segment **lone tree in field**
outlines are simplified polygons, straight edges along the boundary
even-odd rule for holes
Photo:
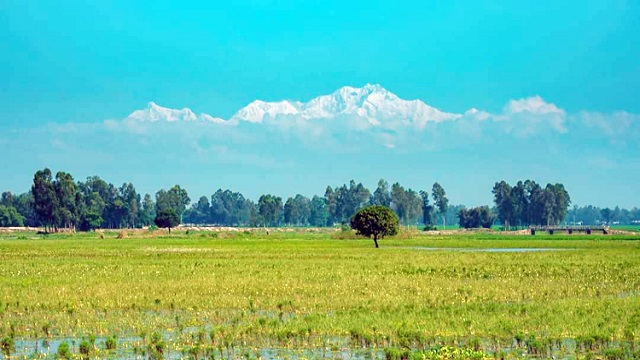
[[[377,240],[382,238],[385,236],[392,236],[397,234],[399,221],[397,216],[390,208],[379,205],[374,205],[363,208],[352,217],[350,222],[351,228],[355,230],[358,235],[362,235],[373,238],[376,248],[380,247]]]
[[[174,209],[170,208],[166,208],[158,212],[154,222],[158,227],[163,228],[168,228],[170,234],[170,232],[172,227],[177,227],[180,223],[180,218]]]

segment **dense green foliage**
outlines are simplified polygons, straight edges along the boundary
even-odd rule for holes
[[[156,193],[156,200],[155,207],[158,214],[166,210],[171,209],[176,215],[180,216],[186,211],[186,206],[190,203],[190,199],[188,195],[186,190],[182,189],[179,185],[176,185],[167,191],[161,190]]]
[[[448,205],[448,199],[444,188],[437,182],[432,185],[432,193],[434,204],[442,218],[443,222],[443,227],[446,227],[446,212]]]
[[[629,351],[622,344],[634,344],[638,350],[640,318],[640,245],[638,237],[585,235],[521,236],[476,235],[439,237],[404,234],[386,239],[384,248],[374,249],[368,239],[332,240],[332,233],[301,233],[273,232],[267,237],[258,233],[192,233],[159,231],[155,233],[130,231],[125,240],[115,240],[117,232],[95,233],[38,235],[34,233],[0,234],[0,338],[78,339],[70,349],[77,356],[79,341],[93,334],[110,340],[108,345],[99,340],[99,348],[148,349],[150,344],[163,345],[163,351],[213,347],[219,359],[218,346],[226,350],[269,347],[304,348],[359,348],[420,349],[453,344],[487,352],[510,347],[543,359],[548,348],[567,352],[562,358],[582,358],[589,352],[598,354]],[[483,252],[478,248],[555,248],[559,250],[534,252]],[[154,343],[154,332],[166,335]]]
[[[49,169],[37,171],[34,177],[34,181],[30,192],[17,197],[13,204],[25,218],[25,225],[32,226],[43,226],[54,229],[61,228],[76,228],[82,230],[89,230],[97,228],[132,228],[151,225],[155,216],[155,205],[150,195],[146,195],[142,203],[139,195],[132,184],[124,184],[119,188],[106,182],[98,177],[90,177],[85,181],[74,182],[73,178],[69,173],[58,172],[54,180]],[[158,194],[163,195],[164,189]]]
[[[360,209],[368,205],[370,201],[370,191],[364,187],[361,183],[356,184],[355,181],[351,180],[349,186],[344,185],[333,189],[328,186],[325,192],[325,196],[329,217],[329,224],[340,223],[345,224],[349,222],[351,217]]]
[[[260,196],[258,203],[258,211],[260,215],[264,226],[279,226],[283,207],[282,198],[269,194]]]
[[[478,207],[469,209],[461,209],[459,212],[459,224],[461,228],[490,228],[493,224],[495,219],[490,208],[487,206]]]
[[[180,223],[180,219],[176,211],[172,208],[164,208],[166,209],[159,210],[154,221],[155,225],[161,228],[165,228],[169,230],[169,234],[171,232],[171,228],[177,227]]]
[[[358,235],[362,235],[368,237],[373,238],[376,248],[379,248],[378,239],[382,239],[386,236],[392,236],[397,234],[399,222],[398,217],[390,208],[380,205],[371,205],[360,210],[354,215],[350,221],[350,226]]]
[[[492,191],[499,221],[506,227],[513,226],[544,225],[558,225],[566,216],[571,201],[568,193],[562,184],[548,184],[544,189],[534,181],[528,180],[523,182],[519,181],[513,188],[506,181],[496,182]]]
[[[0,205],[0,227],[20,227],[24,226],[24,217],[17,211],[15,207],[11,206],[7,207],[3,205]]]
[[[237,192],[219,189],[211,197],[201,196],[190,208],[191,199],[186,190],[177,185],[167,190],[161,189],[153,196],[149,194],[141,196],[130,182],[118,187],[95,176],[75,182],[71,174],[59,171],[54,178],[49,168],[35,172],[31,190],[18,196],[5,191],[0,199],[0,226],[17,226],[46,227],[49,231],[63,228],[87,231],[100,228],[112,229],[139,228],[152,225],[158,211],[167,208],[173,208],[184,224],[230,226],[305,226],[322,227],[348,223],[350,218],[360,209],[369,205],[389,206],[398,216],[401,224],[411,226],[422,224],[429,225],[458,223],[460,210],[466,208],[462,205],[450,205],[444,188],[438,183],[434,183],[430,191],[406,188],[398,183],[391,185],[381,178],[373,194],[363,184],[353,181],[334,188],[327,186],[324,196],[306,197],[300,194],[284,199],[271,194],[262,195],[256,203]],[[591,207],[568,209],[570,198],[562,184],[549,184],[544,189],[533,181],[527,180],[512,187],[504,181],[497,183],[493,190],[497,217],[502,225],[556,224],[565,220],[585,224],[632,224],[640,222],[640,210],[602,209]]]

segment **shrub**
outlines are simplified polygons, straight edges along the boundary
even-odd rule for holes
[[[149,358],[153,360],[158,359],[163,359],[163,355],[165,346],[165,343],[160,334],[156,332],[156,333],[152,334],[148,348],[149,354]]]
[[[15,347],[14,340],[10,337],[5,337],[0,343],[0,345],[2,349],[3,355],[4,353],[5,358],[9,359],[12,352],[14,351]]]
[[[82,356],[84,359],[88,359],[88,356],[91,350],[92,346],[90,342],[86,340],[84,340],[80,343],[79,347],[79,351]]]
[[[115,336],[110,336],[112,337],[108,337],[105,342],[105,348],[108,350],[115,350],[117,346],[117,340]]]
[[[60,359],[67,359],[67,360],[71,359],[71,354],[69,344],[65,341],[63,341],[59,346],[57,352],[57,357]]]

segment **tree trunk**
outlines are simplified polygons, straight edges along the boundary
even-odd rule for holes
[[[378,248],[379,248],[379,246],[377,240],[378,236],[376,235],[374,235],[374,239],[375,247]]]
[[[171,227],[168,228],[169,234],[171,233]]]

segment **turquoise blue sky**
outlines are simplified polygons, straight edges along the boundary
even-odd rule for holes
[[[475,205],[491,202],[490,188],[495,181],[531,178],[541,182],[563,182],[578,205],[640,207],[637,182],[640,175],[640,3],[636,1],[469,1],[447,2],[413,1],[235,1],[231,2],[119,1],[68,2],[4,0],[0,4],[0,151],[4,154],[0,180],[0,190],[27,191],[35,171],[45,166],[71,172],[78,180],[96,174],[116,184],[131,180],[142,193],[181,183],[195,199],[222,187],[238,190],[253,198],[268,191],[282,196],[322,194],[326,185],[339,185],[353,178],[372,188],[380,177],[417,189],[428,189],[435,180],[443,184],[453,202]],[[491,114],[488,121],[464,119],[408,131],[393,129],[394,147],[386,147],[375,141],[382,134],[353,129],[334,120],[324,133],[332,136],[314,142],[281,125],[241,126],[222,131],[214,125],[164,124],[132,129],[126,116],[151,101],[168,108],[185,108],[227,119],[255,99],[267,101],[296,100],[305,102],[345,86],[359,87],[376,83],[404,99],[417,99],[446,112],[460,114],[473,107]],[[534,103],[558,110],[541,113],[537,110],[516,111],[508,106]]]

